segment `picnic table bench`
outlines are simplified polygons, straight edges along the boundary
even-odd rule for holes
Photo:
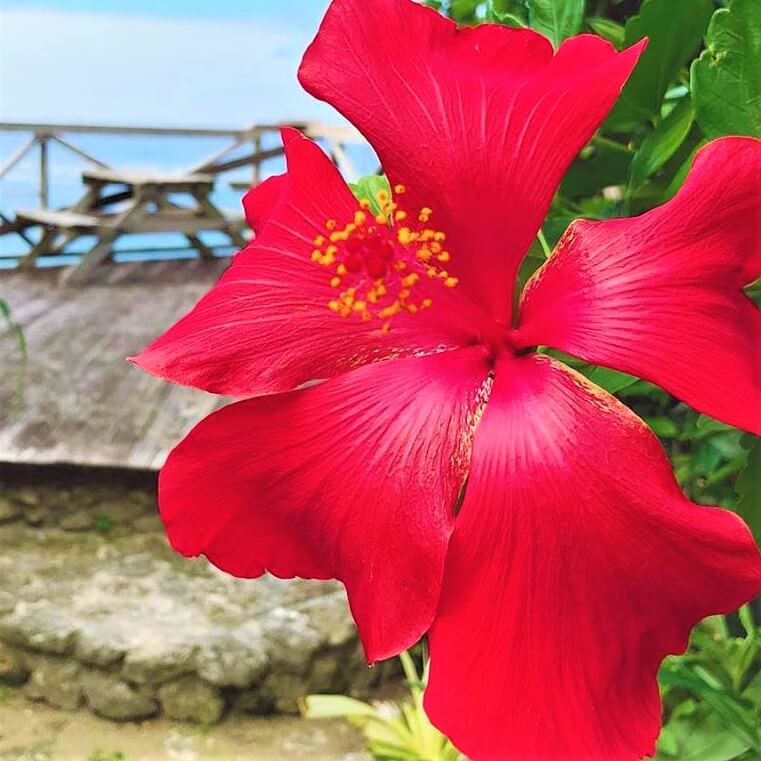
[[[41,254],[61,254],[70,242],[84,235],[96,236],[95,243],[66,274],[64,279],[71,283],[84,281],[94,267],[112,255],[114,241],[121,235],[135,233],[178,232],[183,235],[202,258],[213,258],[213,252],[197,235],[204,231],[219,231],[225,233],[237,248],[245,245],[243,218],[228,218],[210,200],[214,179],[210,174],[166,174],[128,170],[98,169],[86,170],[81,176],[86,190],[81,199],[71,208],[54,211],[39,209],[17,211],[16,216],[21,223],[42,226],[41,237],[19,264],[20,269],[32,268]]]

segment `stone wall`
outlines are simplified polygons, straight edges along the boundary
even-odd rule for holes
[[[119,721],[147,719],[158,715],[200,723],[216,722],[226,711],[295,713],[300,698],[311,692],[344,692],[360,696],[394,670],[393,663],[367,669],[340,585],[265,577],[254,581],[229,578],[202,559],[184,560],[169,549],[155,511],[152,487],[118,483],[45,485],[0,482],[0,682],[19,689],[29,698],[66,710],[85,706],[102,717]]]

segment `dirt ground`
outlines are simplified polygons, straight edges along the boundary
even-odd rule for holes
[[[370,761],[364,752],[362,739],[356,731],[342,722],[310,721],[287,717],[257,718],[232,716],[212,727],[200,727],[163,720],[118,724],[100,719],[84,711],[65,712],[30,703],[19,696],[8,696],[0,705],[0,761],[358,761]]]

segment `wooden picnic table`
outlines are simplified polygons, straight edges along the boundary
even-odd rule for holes
[[[43,229],[40,239],[19,263],[21,269],[31,268],[41,254],[59,254],[73,240],[84,235],[94,235],[97,241],[65,275],[66,282],[80,282],[85,280],[94,267],[112,255],[114,241],[121,235],[132,233],[176,232],[182,234],[203,259],[214,258],[213,252],[197,235],[203,231],[221,231],[227,235],[235,247],[245,246],[242,218],[228,218],[209,200],[215,178],[205,174],[167,174],[130,170],[98,169],[86,170],[81,176],[86,190],[81,199],[71,208],[55,211],[35,209],[18,211],[16,215],[21,222],[40,225]]]

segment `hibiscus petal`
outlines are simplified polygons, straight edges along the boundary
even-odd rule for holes
[[[489,366],[483,350],[476,348],[367,366],[307,389],[232,404],[204,419],[171,454],[160,476],[159,504],[172,545],[186,556],[205,554],[215,565],[237,576],[255,577],[267,570],[280,577],[336,578],[344,582],[369,662],[394,655],[414,643],[429,627],[437,604],[447,543],[452,528],[455,502],[468,470],[472,431],[483,402]]]
[[[262,228],[271,215],[273,210],[277,203],[285,198],[288,186],[288,174],[284,173],[270,177],[248,191],[243,198],[243,205],[247,222],[257,235],[261,234]]]
[[[497,759],[632,761],[652,752],[659,727],[659,700],[655,674],[664,655],[684,650],[691,626],[708,614],[729,612],[761,590],[761,556],[740,517],[725,510],[694,505],[681,494],[661,446],[642,421],[610,395],[546,356],[505,360],[497,366],[492,394],[476,435],[466,496],[449,546],[439,610],[430,634],[432,668],[425,706],[433,721],[472,760]]]
[[[761,312],[741,289],[761,274],[761,140],[731,137],[714,141],[699,152],[682,190],[668,203],[639,217],[599,222],[578,221],[573,224],[552,255],[528,285],[522,300],[520,338],[526,345],[546,344],[599,365],[609,366],[656,383],[703,413],[761,435]]]
[[[565,170],[607,114],[635,64],[644,42],[619,54],[604,40],[587,34],[565,42],[554,57],[550,41],[535,32],[487,24],[460,29],[433,10],[408,0],[334,0],[300,67],[299,78],[306,90],[334,106],[359,128],[374,146],[392,183],[406,185],[403,203],[413,210],[424,206],[433,209],[432,223],[447,234],[453,272],[476,302],[484,304],[496,319],[509,322],[513,284],[519,263],[536,235]]]
[[[413,316],[405,313],[395,316],[391,332],[383,334],[380,320],[362,321],[358,315],[343,319],[327,307],[338,293],[330,284],[330,272],[310,259],[315,237],[325,231],[325,222],[331,218],[351,220],[358,207],[355,198],[331,161],[317,145],[292,129],[282,131],[289,173],[269,180],[246,195],[246,215],[259,234],[235,259],[215,287],[185,316],[132,360],[144,369],[168,380],[221,394],[248,396],[288,390],[310,380],[326,378],[364,363],[409,354],[419,354],[460,345],[472,337],[463,311],[446,307],[459,297],[442,287],[432,308]]]

